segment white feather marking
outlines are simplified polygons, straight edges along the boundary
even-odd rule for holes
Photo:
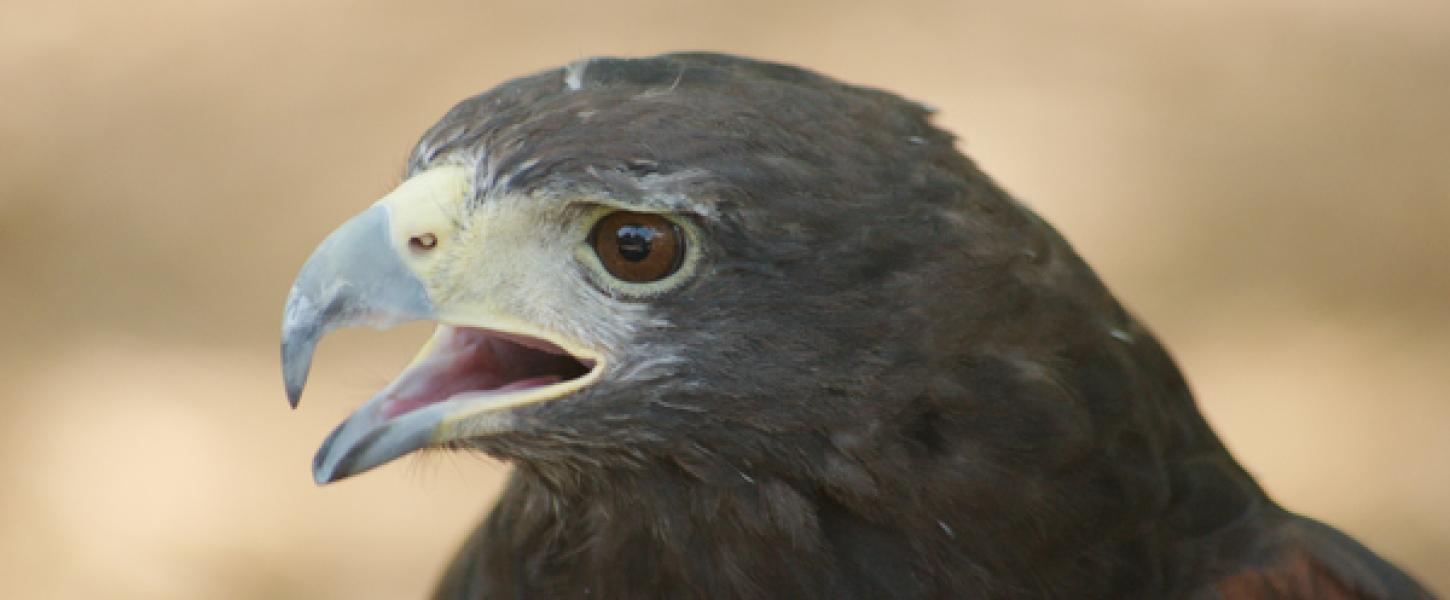
[[[512,171],[506,175],[500,180],[496,184],[498,188],[503,189],[509,188],[517,176],[537,165],[540,160],[536,158],[532,158],[525,161]]]
[[[591,60],[586,58],[572,62],[565,66],[564,71],[564,83],[567,90],[574,91],[581,90],[583,85],[583,76]]]

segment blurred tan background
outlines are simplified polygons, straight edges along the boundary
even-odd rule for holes
[[[1054,3],[636,2],[578,3],[195,1],[10,1],[0,5],[0,471],[0,598],[405,598],[422,596],[464,533],[484,513],[506,468],[480,458],[437,454],[415,457],[329,488],[314,488],[308,470],[312,453],[332,426],[400,369],[428,328],[341,333],[323,345],[307,400],[296,413],[285,408],[275,346],[282,301],[294,272],[327,231],[396,184],[411,143],[454,102],[508,78],[592,54],[640,55],[675,49],[718,49],[789,61],[929,102],[984,167],[1058,226],[1177,354],[1209,417],[1241,459],[1287,505],[1345,528],[1442,591],[1450,591],[1450,178],[1450,2],[1332,0]]]

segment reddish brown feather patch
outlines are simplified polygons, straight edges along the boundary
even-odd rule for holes
[[[1301,549],[1292,549],[1276,564],[1266,568],[1252,568],[1235,574],[1220,582],[1217,587],[1222,597],[1228,600],[1311,600],[1371,600],[1371,596],[1360,593],[1341,581],[1322,565]]]

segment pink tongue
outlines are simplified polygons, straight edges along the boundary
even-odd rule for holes
[[[449,398],[464,393],[484,394],[513,391],[548,385],[563,380],[559,375],[546,375],[508,381],[509,376],[498,363],[503,359],[496,351],[499,347],[470,332],[455,332],[453,336],[441,342],[435,354],[406,372],[386,393],[389,399],[383,410],[383,419],[390,419],[423,407],[445,401]]]
[[[453,395],[469,389],[486,389],[503,384],[502,377],[489,369],[476,367],[486,361],[491,362],[492,354],[481,340],[455,334],[439,341],[437,349],[427,359],[411,368],[385,392],[390,399],[384,409],[384,418],[390,419],[425,406],[443,401]]]
[[[559,382],[563,379],[557,375],[547,375],[515,381],[490,391],[494,392],[511,391],[544,386]]]

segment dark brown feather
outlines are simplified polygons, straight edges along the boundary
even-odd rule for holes
[[[1221,579],[1214,587],[1224,600],[1386,600],[1394,599],[1421,600],[1433,597],[1412,580],[1353,540],[1319,522],[1292,516],[1280,528],[1268,528],[1265,536],[1266,546],[1262,559],[1246,565]]]
[[[409,168],[462,158],[478,164],[478,203],[509,193],[543,202],[590,194],[629,204],[684,198],[703,205],[700,275],[676,291],[646,300],[652,315],[671,326],[641,329],[619,361],[623,371],[667,349],[682,362],[620,380],[605,379],[570,398],[515,409],[516,430],[472,441],[477,448],[517,464],[517,472],[490,517],[461,550],[438,591],[438,598],[995,598],[1428,597],[1414,582],[1341,534],[1282,512],[1238,465],[1203,419],[1176,365],[1147,329],[1126,312],[1064,239],[956,152],[951,135],[932,126],[925,108],[884,92],[839,83],[801,69],[721,55],[683,54],[635,60],[601,59],[516,80],[458,105],[424,137]]]

